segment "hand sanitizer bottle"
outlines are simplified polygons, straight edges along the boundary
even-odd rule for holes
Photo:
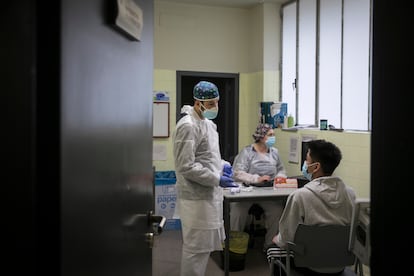
[[[288,118],[287,122],[288,120],[288,127],[290,128],[294,126],[294,117],[290,114],[289,114]]]

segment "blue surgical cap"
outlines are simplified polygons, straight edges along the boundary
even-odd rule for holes
[[[194,99],[202,101],[214,100],[219,99],[219,93],[218,89],[216,85],[210,82],[206,81],[200,81],[200,82],[196,84],[193,90],[193,95]]]

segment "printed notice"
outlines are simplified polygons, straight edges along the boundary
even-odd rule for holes
[[[160,144],[153,144],[153,160],[156,161],[163,161],[167,160],[166,147],[166,145]]]
[[[290,139],[289,156],[289,162],[292,163],[298,163],[298,154],[299,142],[299,138],[295,136],[291,136]]]

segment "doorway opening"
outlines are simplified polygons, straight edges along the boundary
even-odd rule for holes
[[[186,71],[177,71],[176,78],[177,87],[176,94],[176,122],[180,118],[181,108],[184,105],[189,105],[193,106],[194,102],[193,95],[193,87],[201,80],[212,82],[218,87],[220,96],[219,107],[219,112],[217,118],[213,120],[216,124],[219,135],[220,149],[222,159],[226,160],[232,163],[234,158],[238,152],[238,118],[239,96],[239,74],[202,72]]]

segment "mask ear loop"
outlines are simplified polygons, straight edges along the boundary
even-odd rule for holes
[[[315,170],[319,170],[320,164],[320,162],[314,162],[314,163],[310,165],[311,166],[315,167],[314,168],[312,172],[313,175],[315,172]],[[309,167],[309,166],[308,164],[308,169]],[[317,169],[316,167],[317,165]]]
[[[208,109],[202,104],[202,101],[200,101],[200,111],[204,112],[206,110]]]
[[[200,107],[198,108],[201,113],[205,110],[205,108],[201,101],[199,101],[198,106]]]

